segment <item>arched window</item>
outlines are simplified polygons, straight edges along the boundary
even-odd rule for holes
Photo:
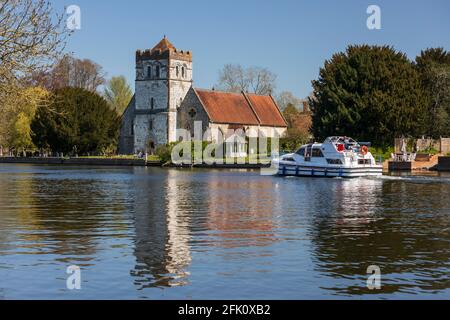
[[[176,66],[176,77],[179,77],[179,66]]]
[[[130,131],[130,135],[134,135],[134,120],[131,120]]]
[[[147,68],[147,77],[150,78],[152,77],[152,68],[153,67],[149,66]]]
[[[185,67],[182,67],[182,77],[185,78]]]
[[[150,105],[151,103],[151,109],[154,109],[154,99],[152,96],[151,101]]]
[[[160,66],[156,66],[156,78],[160,78]]]

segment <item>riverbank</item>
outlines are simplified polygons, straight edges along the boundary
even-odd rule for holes
[[[258,169],[271,166],[269,164],[251,164],[247,163],[243,164],[232,163],[216,164],[200,164],[186,165],[164,164],[158,160],[149,160],[134,158],[100,158],[91,157],[85,158],[81,157],[77,158],[41,157],[0,157],[0,163],[9,164],[26,164],[49,165],[71,165],[90,166],[94,165],[101,166],[127,166],[150,167],[161,167],[184,168],[189,168],[193,167],[198,168],[229,169]]]
[[[81,157],[77,158],[41,157],[0,157],[0,163],[11,164],[29,164],[52,165],[82,165],[115,166],[127,166],[150,167],[193,168],[232,169],[258,169],[267,167],[271,164],[252,164],[246,163],[242,164],[234,163],[212,164],[174,165],[176,164],[164,164],[158,160],[149,160],[134,158],[101,158],[91,157],[85,158]],[[387,160],[383,162],[383,172],[398,171],[425,171],[429,170],[446,171],[450,171],[450,157],[439,157],[432,165],[424,166],[424,164],[418,165],[414,165],[409,162],[394,162]]]
[[[78,158],[36,157],[25,158],[17,157],[0,157],[0,163],[15,164],[31,164],[54,165],[88,165],[111,166],[162,166],[161,162],[152,160],[148,161],[144,159],[120,158]]]

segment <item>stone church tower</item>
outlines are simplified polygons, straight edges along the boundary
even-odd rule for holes
[[[152,50],[136,51],[136,74],[134,106],[134,118],[131,124],[134,137],[134,151],[152,151],[156,146],[176,141],[177,111],[192,85],[192,54],[188,51],[178,51],[165,36]]]

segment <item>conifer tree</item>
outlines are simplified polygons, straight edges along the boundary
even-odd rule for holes
[[[314,90],[313,95],[315,99],[310,99],[311,110],[313,114],[313,132],[317,140],[333,135],[348,135],[360,140],[367,140],[379,145],[392,145],[394,137],[423,134],[425,101],[418,72],[403,53],[395,51],[392,47],[382,46],[356,45],[348,47],[346,51],[334,54],[320,70],[319,79],[312,82]]]

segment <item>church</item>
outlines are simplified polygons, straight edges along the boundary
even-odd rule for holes
[[[202,121],[202,131],[211,133],[206,140],[213,142],[222,142],[221,137],[227,137],[227,133],[231,130],[240,130],[267,137],[282,136],[287,128],[286,122],[275,101],[271,95],[263,96],[244,92],[238,93],[221,92],[214,90],[197,89],[193,87],[193,75],[192,52],[188,51],[177,50],[165,36],[153,49],[136,52],[136,70],[135,93],[129,105],[123,114],[119,143],[119,154],[130,154],[144,152],[152,153],[158,145],[163,145],[178,141],[177,128],[185,129],[193,133],[195,122]]]

